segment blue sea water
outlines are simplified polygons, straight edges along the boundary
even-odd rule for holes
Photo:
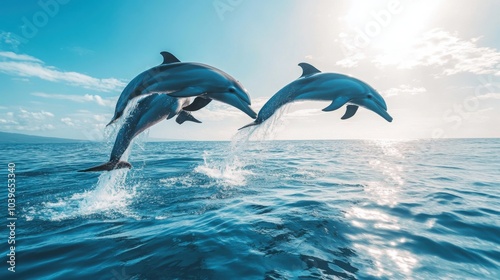
[[[500,279],[500,139],[453,139],[398,141],[381,140],[295,141],[245,141],[237,138],[234,142],[171,142],[134,144],[129,160],[135,168],[104,173],[76,173],[77,170],[103,163],[109,157],[110,145],[99,143],[45,144],[12,144],[0,146],[1,177],[7,182],[7,163],[16,163],[16,273],[7,271],[7,227],[3,227],[1,279],[405,279]],[[3,192],[3,213],[7,212],[7,188]]]

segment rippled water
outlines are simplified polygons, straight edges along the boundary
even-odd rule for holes
[[[15,162],[17,183],[16,272],[10,273],[4,260],[0,274],[1,279],[400,279],[500,279],[500,139],[384,141],[246,141],[241,140],[230,142],[170,142],[135,145],[129,159],[135,168],[104,173],[79,173],[75,171],[106,161],[111,147],[105,144],[73,144],[1,145],[2,178],[6,178],[7,162]],[[1,251],[8,252],[6,236]]]

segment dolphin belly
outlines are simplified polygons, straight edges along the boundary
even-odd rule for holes
[[[119,160],[128,148],[134,138],[145,130],[164,119],[173,113],[174,115],[178,113],[181,108],[179,103],[182,101],[164,94],[152,94],[138,101],[137,107],[132,111],[123,124],[118,133],[108,162],[98,166],[83,170],[80,172],[101,171],[107,171],[120,168],[130,168],[131,164]]]

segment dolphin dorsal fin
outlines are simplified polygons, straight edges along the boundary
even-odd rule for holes
[[[166,64],[179,62],[181,61],[172,54],[169,52],[163,51],[159,54],[161,54],[163,58],[163,60],[162,64]]]
[[[302,63],[297,64],[302,68],[303,72],[303,74],[299,77],[303,77],[318,73],[320,73],[322,72],[310,64],[302,62]]]

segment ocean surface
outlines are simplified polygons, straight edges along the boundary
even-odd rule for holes
[[[15,163],[16,188],[15,273],[8,271],[8,228],[3,226],[0,246],[3,256],[0,272],[0,279],[359,279],[500,279],[500,139],[455,139],[396,141],[383,140],[295,141],[250,141],[239,137],[227,142],[171,142],[134,144],[128,158],[135,168],[102,173],[79,173],[75,171],[106,162],[112,143],[24,144],[0,144],[1,177],[7,186],[8,162]],[[7,224],[7,187],[2,192],[3,222]]]

